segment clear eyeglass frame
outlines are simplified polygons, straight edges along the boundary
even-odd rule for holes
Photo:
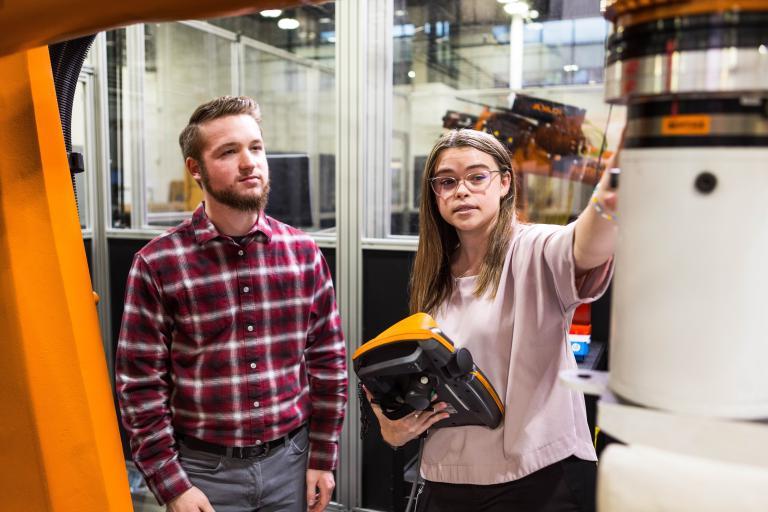
[[[438,176],[429,179],[431,188],[436,195],[442,198],[447,198],[454,194],[462,182],[470,192],[481,192],[487,190],[491,183],[495,174],[507,172],[503,170],[484,170],[475,172],[469,173],[461,178],[450,176]]]

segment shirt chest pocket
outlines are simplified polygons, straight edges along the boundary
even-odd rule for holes
[[[198,346],[218,341],[226,341],[235,336],[237,331],[236,323],[238,302],[233,289],[222,282],[216,282],[209,285],[185,288],[183,292],[183,300],[180,301],[179,314],[177,318],[176,327],[183,340],[187,340],[192,344]]]
[[[275,327],[293,330],[300,330],[305,327],[304,323],[308,316],[313,291],[307,283],[307,277],[295,266],[287,266],[278,269],[267,276],[267,286],[265,292],[268,299],[264,307],[269,310],[270,320]]]
[[[273,300],[293,300],[305,296],[309,293],[306,289],[305,277],[297,265],[291,265],[278,267],[267,275],[267,283],[268,293]]]

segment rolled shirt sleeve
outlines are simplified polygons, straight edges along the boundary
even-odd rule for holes
[[[123,424],[129,434],[133,459],[138,469],[144,476],[151,490],[162,505],[193,486],[179,463],[174,437],[169,402],[170,390],[168,368],[170,327],[168,317],[163,310],[160,290],[147,263],[141,256],[136,255],[127,282],[125,304],[116,357],[116,388]]]
[[[558,298],[564,311],[568,311],[583,303],[593,302],[601,297],[608,288],[614,269],[614,258],[612,257],[605,263],[588,271],[585,275],[576,278],[576,267],[573,252],[575,229],[575,221],[565,226],[540,225],[538,245],[541,249],[546,266],[551,274]]]

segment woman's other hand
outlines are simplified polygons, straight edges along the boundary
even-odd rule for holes
[[[432,405],[432,410],[416,411],[405,416],[398,420],[391,420],[385,416],[381,408],[378,404],[372,402],[372,394],[363,386],[364,391],[373,411],[377,418],[380,426],[381,433],[384,440],[393,447],[399,447],[412,440],[417,438],[434,424],[439,421],[447,418],[451,415],[446,411],[447,405],[445,402],[438,402]]]

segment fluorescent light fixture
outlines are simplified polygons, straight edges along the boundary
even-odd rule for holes
[[[575,64],[568,64],[563,66],[563,70],[566,72],[575,72],[579,70],[579,66]]]
[[[275,18],[279,17],[282,13],[282,11],[278,9],[268,9],[270,10],[266,10],[260,11],[260,15],[263,17],[268,18]]]
[[[325,24],[330,23],[333,21],[331,18],[327,17],[323,17],[319,19],[318,22],[321,23]]]
[[[504,5],[504,11],[508,14],[515,16],[516,15],[525,17],[529,11],[529,7],[527,3],[520,1],[512,1]]]
[[[293,30],[298,28],[300,24],[298,20],[293,18],[281,18],[277,24],[280,29],[287,30]]]
[[[395,16],[404,16],[406,15],[406,11],[402,9],[399,9],[394,12]]]

